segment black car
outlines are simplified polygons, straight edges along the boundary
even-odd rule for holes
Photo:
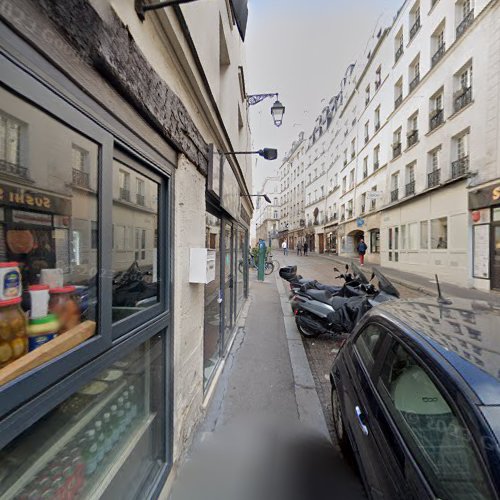
[[[372,498],[496,499],[500,495],[500,309],[485,303],[454,300],[448,306],[430,298],[416,301],[394,301],[377,306],[367,313],[336,356],[331,371],[333,419],[339,445],[345,455],[355,455],[368,495]]]

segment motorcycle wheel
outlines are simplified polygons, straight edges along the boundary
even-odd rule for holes
[[[319,332],[315,330],[312,330],[302,325],[301,324],[298,318],[295,319],[296,325],[301,335],[302,335],[307,338],[314,338],[318,336]]]
[[[353,453],[351,445],[345,429],[340,401],[336,387],[332,384],[331,395],[332,417],[337,442],[345,458],[351,460],[353,457]]]

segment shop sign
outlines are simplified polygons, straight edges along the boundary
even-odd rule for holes
[[[372,200],[381,198],[383,196],[383,192],[381,191],[367,191],[366,194],[366,199],[368,200]]]
[[[469,191],[469,207],[471,210],[481,208],[492,206],[500,205],[500,184],[497,184],[486,188],[475,190]]]
[[[12,221],[16,223],[21,223],[35,225],[52,227],[52,216],[49,214],[22,211],[18,210],[12,210]]]
[[[471,216],[473,224],[484,223],[490,223],[491,219],[490,213],[491,215],[491,213],[490,209],[482,209],[478,210],[475,210],[471,212]]]
[[[71,204],[70,200],[45,194],[22,188],[18,188],[13,186],[0,184],[0,202],[6,205],[17,207],[27,208],[41,212],[65,214],[71,214]]]
[[[240,210],[241,202],[239,185],[235,175],[228,161],[223,161],[222,176],[222,189],[221,206],[232,216],[237,220],[240,215]]]
[[[473,225],[473,276],[476,278],[489,279],[490,275],[490,241],[489,236],[490,232],[490,228],[489,224]]]
[[[361,227],[363,226],[365,222],[363,218],[357,218],[356,222],[357,226],[357,227]]]

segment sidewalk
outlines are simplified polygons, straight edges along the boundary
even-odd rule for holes
[[[206,417],[198,431],[186,463],[180,467],[180,478],[174,486],[173,500],[230,500],[319,500],[331,498],[333,494],[339,498],[364,498],[363,488],[358,478],[329,439],[324,417],[302,343],[292,318],[284,318],[285,307],[290,310],[284,289],[279,292],[280,279],[273,275],[267,276],[265,282],[255,281],[255,273],[251,273],[250,304],[244,327],[239,330],[207,411]]]
[[[364,268],[367,274],[371,273],[372,267],[376,267],[393,282],[428,295],[437,296],[437,288],[434,281],[427,276],[418,275],[411,273],[371,264],[366,262]],[[441,290],[444,297],[454,297],[472,300],[477,300],[486,301],[491,303],[500,304],[500,294],[493,291],[487,292],[463,287],[440,281]],[[349,264],[354,260],[357,264],[360,260],[355,257],[350,258],[320,254],[311,254],[323,258],[337,262],[337,266],[345,266],[345,264]]]

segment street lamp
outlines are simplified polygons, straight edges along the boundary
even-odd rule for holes
[[[285,112],[285,108],[279,100],[279,93],[267,93],[265,94],[247,95],[247,101],[250,106],[257,104],[267,98],[272,98],[276,97],[276,100],[271,108],[271,114],[273,118],[274,124],[278,127],[282,126],[283,116]]]
[[[277,159],[278,153],[277,149],[271,148],[264,148],[262,149],[257,151],[237,152],[228,152],[223,154],[226,155],[244,155],[257,154],[265,159],[270,161],[275,160]]]
[[[152,4],[145,4],[143,0],[135,0],[135,9],[137,14],[141,21],[144,21],[145,17],[145,13],[151,10],[156,10],[167,7],[174,6],[186,3],[190,3],[198,0],[167,0]]]

